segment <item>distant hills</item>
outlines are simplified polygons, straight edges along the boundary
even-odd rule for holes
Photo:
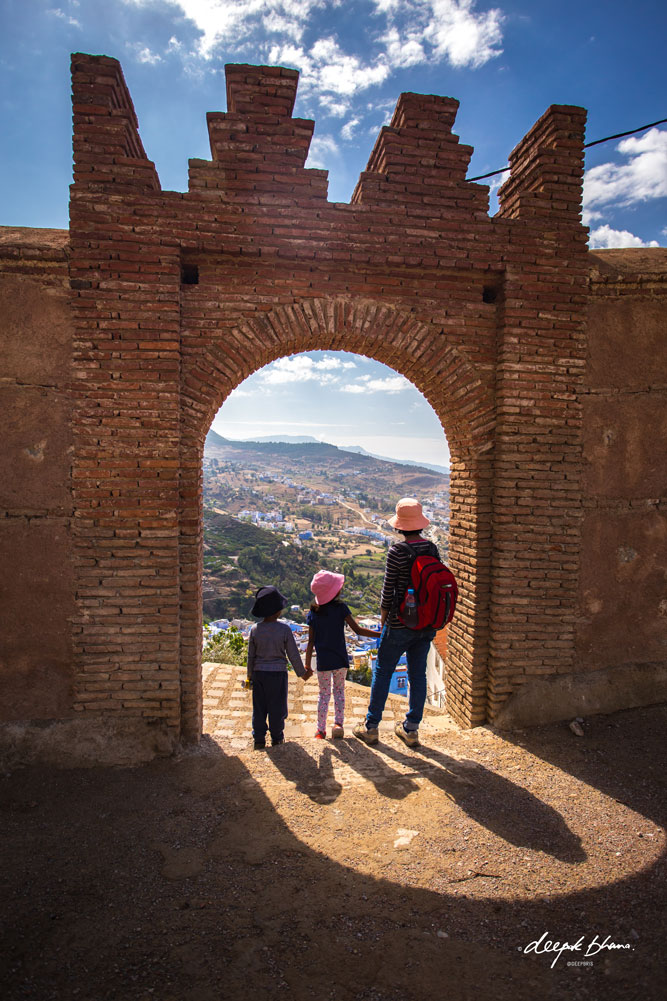
[[[435,472],[449,476],[449,469],[443,466],[410,460],[399,460],[384,456],[377,455],[359,446],[337,446],[326,443],[310,435],[271,435],[242,440],[234,440],[225,438],[210,430],[206,439],[206,448],[207,452],[214,447],[238,448],[242,450],[254,444],[263,445],[314,445],[333,452],[317,452],[318,457],[332,457],[335,452],[347,452],[400,466],[408,466]],[[291,453],[296,457],[297,452]]]
[[[369,452],[361,446],[340,446],[341,449],[357,454],[369,456],[386,462],[395,463],[402,465],[413,466],[430,470],[443,474],[449,475],[450,471],[448,467],[427,463],[404,459],[399,460],[379,455]]]

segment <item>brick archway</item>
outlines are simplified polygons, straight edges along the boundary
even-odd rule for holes
[[[307,299],[267,311],[211,338],[207,348],[201,350],[201,330],[220,320],[221,307],[208,301],[203,309],[195,290],[182,296],[183,327],[193,338],[192,349],[184,351],[181,463],[184,506],[180,541],[181,605],[181,719],[184,736],[196,737],[201,730],[201,595],[203,534],[201,475],[204,441],[215,414],[231,391],[256,370],[279,357],[309,350],[339,350],[359,353],[390,366],[413,382],[432,406],[447,433],[451,454],[451,498],[450,561],[461,584],[460,611],[449,632],[448,709],[463,726],[485,721],[491,526],[491,496],[494,419],[493,399],[459,346],[453,345],[442,327],[417,320],[414,315],[377,303],[339,299]]]
[[[281,355],[317,348],[359,351],[393,367],[417,385],[443,422],[452,449],[452,560],[465,592],[449,646],[450,709],[464,726],[494,719],[502,704],[525,683],[573,670],[582,512],[582,406],[588,271],[585,231],[580,222],[585,111],[552,105],[510,155],[510,176],[500,191],[500,210],[490,219],[487,187],[465,180],[472,150],[451,133],[459,102],[435,95],[401,94],[390,127],[382,129],[349,205],[327,201],[327,173],[304,167],[315,123],[291,117],[299,74],[283,67],[227,66],[227,112],[208,115],[212,160],[191,160],[188,192],[164,191],[141,142],[132,102],[117,60],[78,54],[73,57],[74,154],[69,269],[74,335],[72,374],[72,525],[77,613],[73,621],[74,673],[73,712],[120,735],[132,728],[160,736],[161,746],[199,737],[201,462],[204,437],[224,397],[250,373]]]

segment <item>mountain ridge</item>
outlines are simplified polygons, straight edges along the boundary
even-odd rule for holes
[[[240,451],[248,449],[259,452],[273,452],[277,454],[290,454],[289,449],[305,449],[303,459],[314,455],[333,456],[342,452],[393,465],[406,466],[413,470],[422,470],[426,472],[435,472],[449,476],[450,470],[446,467],[409,460],[398,460],[373,454],[360,446],[338,446],[323,442],[310,436],[264,436],[260,439],[249,439],[243,440],[227,439],[211,429],[206,436],[205,451],[218,447],[232,448]],[[296,456],[299,451],[293,451],[291,455]]]

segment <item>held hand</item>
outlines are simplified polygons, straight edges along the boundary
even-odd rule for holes
[[[307,667],[309,668],[306,668],[306,672],[303,678],[304,682],[308,681],[313,676],[313,672],[311,668]]]

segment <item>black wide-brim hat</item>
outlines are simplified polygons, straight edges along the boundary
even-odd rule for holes
[[[284,609],[288,603],[288,599],[273,586],[265,586],[258,589],[255,596],[255,602],[251,611],[252,615],[258,618],[266,618]]]

